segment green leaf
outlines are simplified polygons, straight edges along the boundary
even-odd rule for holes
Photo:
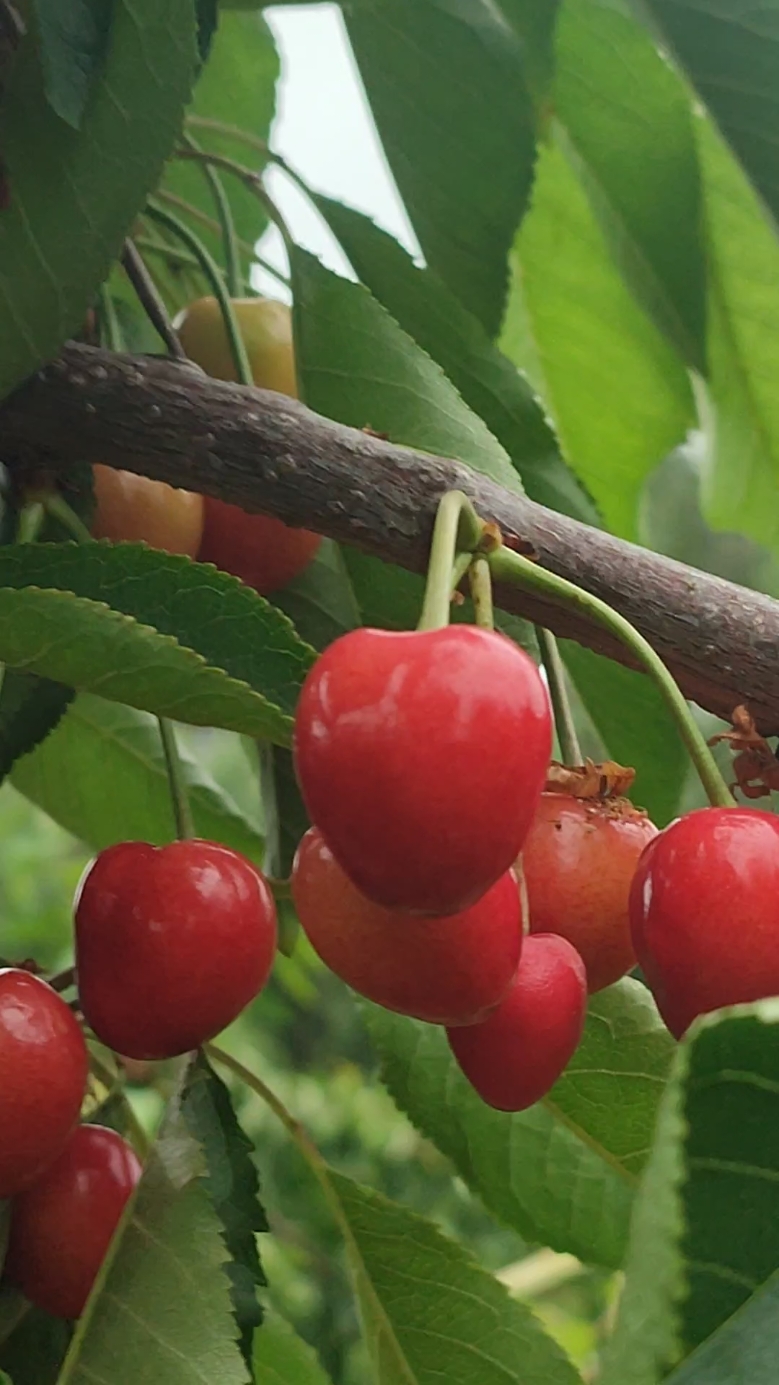
[[[79,128],[94,81],[101,69],[107,48],[114,8],[114,0],[33,0],[47,100],[55,112],[72,127]]]
[[[578,1373],[559,1347],[548,1337],[529,1308],[511,1299],[503,1286],[481,1268],[458,1244],[445,1238],[431,1223],[332,1170],[328,1175],[348,1228],[347,1250],[377,1385],[460,1385],[580,1385]]]
[[[212,567],[138,545],[101,542],[87,545],[47,544],[10,546],[0,550],[0,658],[6,663],[135,707],[195,724],[220,726],[287,743],[299,687],[315,655],[297,636],[287,618],[249,588]]]
[[[506,261],[513,234],[530,193],[535,153],[534,113],[526,87],[519,45],[495,5],[480,4],[459,15],[417,0],[378,0],[370,5],[345,5],[347,29],[387,157],[428,264],[493,337],[499,328],[506,291]]]
[[[779,211],[779,183],[776,176],[776,147],[779,140],[779,31],[774,0],[761,4],[730,4],[722,0],[645,0],[646,9],[657,23],[665,40],[706,104],[755,185],[773,212]]]
[[[701,233],[700,180],[689,91],[636,20],[618,3],[593,3],[589,0],[568,0],[561,12],[557,33],[556,114],[565,126],[584,188],[619,269],[651,317],[689,363],[702,370],[705,356],[705,261]]]
[[[360,279],[422,349],[439,364],[467,404],[479,415],[506,449],[532,499],[592,524],[599,523],[597,511],[561,458],[553,430],[527,380],[494,345],[476,318],[464,308],[432,270],[417,268],[402,246],[365,216],[330,199],[318,195],[316,204],[339,240]]]
[[[74,696],[74,690],[62,684],[8,667],[3,673],[0,688],[0,780],[4,779],[15,762],[32,750],[56,727]]]
[[[60,1369],[70,1341],[71,1329],[68,1323],[50,1316],[35,1308],[30,1308],[20,1318],[17,1326],[0,1345],[0,1368],[7,1372],[14,1385],[58,1385]]]
[[[104,280],[138,209],[157,176],[177,134],[196,64],[194,5],[184,3],[160,5],[157,0],[116,0],[103,74],[88,103],[79,133],[66,125],[48,105],[33,32],[24,37],[11,73],[3,105],[3,152],[11,188],[11,205],[0,215],[0,337],[4,347],[0,372],[0,398],[9,392],[77,330],[99,284]]]
[[[481,1101],[453,1060],[443,1031],[372,1006],[365,1008],[369,1031],[381,1060],[381,1077],[399,1107],[452,1162],[461,1177],[492,1214],[527,1238],[592,1263],[619,1269],[626,1249],[633,1189],[630,1181],[541,1103],[521,1114],[508,1115],[494,1111]]]
[[[202,1385],[203,1380],[221,1385],[248,1385],[247,1371],[235,1337],[228,1276],[225,1272],[226,1247],[204,1178],[206,1163],[202,1146],[192,1136],[179,1102],[174,1099],[136,1193],[120,1226],[107,1263],[79,1323],[57,1385],[94,1385],[94,1381],[110,1381],[112,1385],[135,1385],[145,1380],[174,1385]]]
[[[254,1373],[254,1385],[331,1385],[330,1379],[323,1370],[314,1351],[292,1329],[281,1317],[268,1313],[261,1329],[255,1333],[253,1365]]]
[[[275,87],[279,72],[279,60],[273,37],[257,5],[252,12],[221,13],[207,63],[197,82],[188,114],[238,127],[261,141],[268,138],[275,110]],[[217,170],[231,209],[238,237],[252,247],[267,226],[267,216],[256,194],[229,173]],[[167,166],[161,186],[212,219],[217,217],[213,196],[202,167],[188,161],[172,160]],[[266,160],[235,138],[193,125],[189,130],[202,149],[225,156],[259,171]],[[220,264],[224,264],[224,248],[219,236],[177,206],[174,211],[197,233]],[[172,303],[181,307],[189,298],[189,280],[174,272],[161,275]],[[252,256],[244,251],[241,256],[243,272],[247,279]],[[155,256],[155,272],[159,272]]]
[[[708,419],[710,450],[703,478],[704,514],[714,528],[741,531],[776,551],[779,540],[779,515],[776,504],[776,488],[779,475],[779,405],[772,381],[779,364],[779,243],[776,232],[740,168],[710,124],[702,119],[696,122],[704,174],[705,211],[711,256],[709,338],[709,375],[712,416]]]
[[[442,371],[364,287],[335,275],[309,253],[296,247],[292,259],[295,341],[299,375],[306,403],[317,412],[357,428],[368,425],[399,442],[458,459],[515,490],[520,486],[509,457],[481,420],[472,413]]]
[[[302,639],[318,650],[323,649],[340,635],[360,624],[360,612],[343,555],[338,544],[324,538],[315,556],[302,573],[274,595],[274,603],[289,616]]]
[[[582,189],[559,144],[549,144],[540,155],[532,207],[518,233],[513,254],[514,277],[502,339],[503,350],[529,375],[554,420],[564,456],[595,500],[608,527],[627,538],[636,537],[638,500],[644,478],[685,434],[692,418],[692,401],[683,363],[625,287]]]
[[[251,1366],[253,1332],[263,1320],[263,1313],[257,1298],[256,1288],[266,1284],[257,1248],[256,1233],[268,1231],[268,1225],[259,1197],[259,1181],[252,1155],[253,1145],[239,1125],[228,1089],[201,1053],[193,1064],[181,1105],[182,1113],[190,1132],[204,1150],[208,1169],[204,1182],[221,1222],[223,1235],[230,1258],[226,1268],[230,1284],[234,1315],[239,1329],[241,1347],[247,1362]]]
[[[775,1385],[777,1360],[779,1349],[779,1270],[767,1280],[766,1284],[696,1350],[667,1380],[667,1385]]]
[[[125,840],[145,840],[159,845],[174,839],[175,833],[167,774],[156,717],[89,694],[81,694],[51,736],[32,754],[17,762],[12,777],[13,785],[63,827],[96,851]],[[181,746],[179,752],[197,836],[222,842],[260,864],[263,853],[258,823],[247,818],[224,791]]]

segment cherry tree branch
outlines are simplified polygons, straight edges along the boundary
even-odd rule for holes
[[[765,735],[779,732],[779,602],[632,545],[517,496],[457,462],[417,452],[327,420],[284,396],[207,379],[193,367],[152,357],[130,357],[72,343],[0,408],[0,446],[5,464],[66,471],[70,463],[99,461],[208,494],[319,532],[415,572],[425,568],[436,507],[443,492],[456,486],[469,495],[482,517],[497,522],[510,545],[535,554],[543,565],[595,593],[635,624],[669,666],[688,697],[726,719],[738,702],[747,701]],[[527,595],[505,584],[495,589],[496,604],[621,662],[629,662],[624,649],[581,617],[558,608],[545,597]]]

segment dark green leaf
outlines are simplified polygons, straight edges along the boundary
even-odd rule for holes
[[[196,7],[198,30],[198,48],[201,61],[205,62],[209,55],[218,23],[218,5],[217,0],[196,0]]]
[[[5,668],[0,686],[0,780],[4,779],[16,761],[34,749],[57,725],[74,696],[74,690],[60,683],[12,668]]]
[[[252,1155],[252,1144],[239,1125],[228,1089],[201,1054],[195,1062],[182,1100],[182,1114],[191,1133],[204,1150],[207,1168],[204,1183],[221,1222],[224,1239],[230,1257],[226,1269],[230,1281],[233,1309],[245,1358],[251,1364],[253,1331],[264,1318],[255,1290],[266,1282],[261,1266],[256,1241],[256,1233],[268,1231],[267,1221],[259,1200],[259,1181]]]
[[[777,1361],[779,1357],[779,1270],[767,1280],[766,1284],[696,1350],[667,1380],[667,1385],[775,1385]]]
[[[3,343],[0,382],[0,398],[57,351],[62,342],[79,327],[100,283],[104,280],[143,199],[155,181],[179,129],[196,64],[194,5],[183,3],[159,5],[158,0],[116,0],[111,35],[102,76],[86,108],[79,133],[63,123],[47,103],[33,31],[22,41],[6,92],[3,109],[3,154],[13,192],[10,206],[0,215],[0,339]]]
[[[300,575],[273,596],[274,603],[289,616],[302,639],[319,651],[339,636],[360,623],[360,612],[343,556],[338,545],[325,538],[314,558]]]
[[[522,57],[529,86],[537,103],[543,108],[554,66],[554,34],[560,8],[560,0],[498,0],[500,9],[520,40]],[[451,0],[437,0],[438,3],[450,4]]]
[[[287,742],[300,683],[315,655],[297,636],[288,619],[253,591],[216,569],[136,544],[18,545],[0,550],[0,658],[12,666],[24,668],[114,700],[191,723],[220,726]]]
[[[123,840],[145,840],[159,845],[174,839],[175,831],[167,772],[156,717],[86,693],[80,695],[51,736],[34,753],[17,762],[12,775],[12,784],[58,823],[96,852]],[[179,752],[197,836],[221,842],[261,864],[262,842],[257,822],[248,818],[197,762],[181,746]]]
[[[496,6],[480,4],[477,23],[420,0],[381,0],[374,4],[347,3],[344,8],[348,31],[386,154],[428,263],[493,337],[500,325],[507,284],[506,260],[514,231],[528,198],[533,173],[535,140],[534,114],[526,86],[519,45]]]
[[[0,1369],[7,1371],[14,1385],[58,1385],[60,1368],[67,1350],[71,1335],[70,1325],[60,1319],[56,1319],[35,1308],[30,1308],[21,1317],[18,1325],[0,1345]]]
[[[365,216],[325,197],[317,197],[316,203],[347,254],[360,279],[409,335],[438,363],[469,406],[479,415],[506,449],[532,499],[596,525],[598,512],[560,456],[553,430],[527,380],[493,344],[477,319],[465,309],[432,270],[418,269],[400,245]]]
[[[94,83],[100,73],[107,49],[114,8],[114,0],[33,0],[47,100],[57,115],[76,129],[80,128],[85,108]]]
[[[261,1329],[255,1334],[253,1363],[254,1373],[254,1385],[331,1385],[314,1352],[292,1329],[283,1319],[276,1315],[267,1314]]]

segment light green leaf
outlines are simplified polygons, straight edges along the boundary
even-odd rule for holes
[[[575,174],[559,144],[549,144],[540,155],[532,206],[517,236],[512,257],[513,282],[501,344],[512,360],[528,373],[554,420],[564,456],[596,501],[608,526],[626,538],[636,537],[638,499],[644,478],[685,434],[692,418],[692,401],[683,364],[625,287]]]
[[[44,544],[12,546],[0,550],[0,658],[8,664],[135,707],[191,723],[223,727],[287,743],[299,687],[315,653],[299,639],[287,618],[252,590],[213,568],[137,544]]]
[[[253,1362],[254,1374],[254,1385],[331,1385],[330,1379],[323,1370],[314,1351],[292,1329],[282,1318],[275,1314],[268,1314],[261,1328],[255,1333]]]
[[[4,779],[15,762],[44,740],[61,719],[74,696],[73,689],[37,675],[6,667],[0,675],[0,780]]]
[[[548,1337],[530,1310],[510,1298],[503,1286],[479,1267],[460,1246],[444,1237],[431,1223],[331,1170],[328,1175],[348,1230],[347,1251],[377,1385],[438,1385],[442,1379],[449,1385],[580,1385],[580,1376],[556,1344]]]
[[[117,0],[102,76],[86,107],[80,132],[67,126],[47,103],[33,26],[21,43],[3,102],[3,150],[11,191],[11,205],[0,216],[0,339],[3,343],[0,383],[1,398],[52,354],[81,325],[83,316],[176,138],[196,66],[195,7],[187,0],[161,5],[155,0]]]
[[[588,1262],[618,1269],[626,1249],[633,1184],[542,1103],[523,1113],[510,1115],[492,1110],[480,1100],[453,1060],[443,1031],[372,1006],[365,1008],[370,1033],[381,1060],[381,1077],[400,1109],[453,1163],[459,1175],[492,1213],[527,1239],[573,1254]]]

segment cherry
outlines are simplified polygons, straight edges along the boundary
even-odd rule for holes
[[[203,497],[136,474],[96,464],[93,469],[96,509],[92,527],[93,536],[110,540],[144,542],[155,549],[196,557],[203,532],[204,516]]]
[[[306,678],[298,705],[294,739],[297,774],[311,820],[320,828],[337,861],[364,895],[385,907],[435,914],[453,914],[473,904],[516,860],[537,808],[551,749],[551,721],[547,693],[535,664],[524,651],[502,635],[480,628],[464,625],[424,632],[392,632],[363,628],[341,637],[324,652]]]
[[[630,920],[635,951],[667,1027],[679,1039],[697,1016],[719,1008],[779,994],[779,950],[777,946],[776,901],[779,894],[779,816],[737,806],[696,810],[672,823],[648,845],[638,864],[630,895]]]
[[[87,1082],[88,1060],[83,1036],[73,1013],[57,993],[41,979],[26,971],[9,968],[0,970],[0,1166],[0,1199],[11,1196],[30,1185],[61,1151],[78,1120]]]
[[[507,995],[495,1011],[479,1024],[447,1030],[449,1043],[458,1065],[484,1101],[497,1110],[522,1111],[542,1098],[556,1082],[574,1054],[581,1037],[585,1017],[587,992],[585,965],[572,945],[561,936],[538,933],[525,938],[518,971]]]
[[[293,529],[274,518],[245,512],[241,508],[209,497],[205,501],[205,520],[199,560],[212,563],[266,595],[286,585],[306,567],[320,546],[320,536],[303,529]],[[298,398],[291,313],[286,304],[257,297],[231,300],[244,342],[256,386]],[[188,306],[178,324],[179,337],[186,353],[212,377],[235,382],[238,378],[219,306],[214,297],[205,297]]]
[[[658,830],[647,816],[623,798],[581,800],[566,793],[544,793],[522,851],[522,861],[527,892],[531,933],[557,933],[573,944],[585,963],[590,993],[614,983],[635,965],[628,911],[630,885],[640,853]]]
[[[77,969],[80,999],[87,1022],[100,1040],[123,1056],[144,1060],[162,1059],[194,1049],[226,1027],[260,991],[269,977],[276,946],[276,913],[270,888],[258,869],[238,853],[212,842],[189,840],[158,847],[142,842],[127,842],[104,849],[88,869],[77,891],[75,912]]]
[[[126,1203],[141,1174],[141,1166],[133,1150],[121,1136],[109,1128],[85,1124],[74,1131],[63,1151],[36,1184],[13,1201],[5,1275],[33,1304],[56,1317],[73,1318],[81,1315]]]
[[[338,866],[318,829],[309,829],[299,845],[292,871],[292,892],[298,916],[312,946],[327,966],[356,991],[386,1008],[434,1023],[470,1023],[492,1010],[506,992],[517,969],[522,943],[521,903],[516,878],[508,871],[474,906],[450,917],[421,918],[387,910],[365,899]]]

